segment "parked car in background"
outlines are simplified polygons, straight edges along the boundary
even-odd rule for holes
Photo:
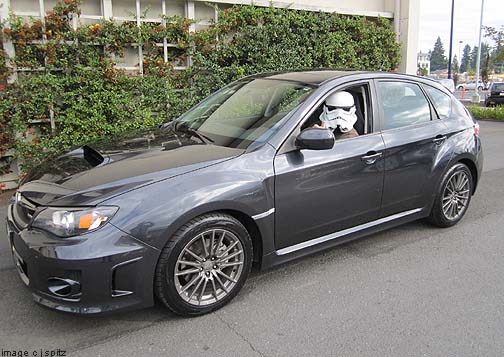
[[[94,314],[151,306],[156,298],[177,314],[198,316],[226,305],[242,288],[253,264],[264,269],[388,228],[423,218],[440,227],[449,227],[458,223],[466,213],[480,177],[483,161],[479,127],[467,110],[444,86],[432,80],[407,75],[377,72],[307,71],[255,75],[236,81],[210,96],[174,121],[161,127],[87,144],[61,156],[50,158],[25,176],[8,209],[8,234],[13,256],[21,279],[29,287],[36,302],[53,309],[80,314]],[[317,124],[328,110],[340,116],[351,115],[356,136],[336,140],[334,132]],[[325,100],[341,92],[354,98],[351,106],[334,107]]]
[[[485,89],[486,87],[485,83],[482,81],[478,81],[478,87],[477,85],[476,87],[476,81],[468,81],[470,82],[463,83],[459,83],[457,86],[457,90],[464,90],[462,89],[469,90],[475,90],[476,88],[477,87],[478,89],[478,91],[481,91]]]
[[[486,107],[495,106],[504,104],[504,82],[495,82],[491,84],[489,89],[487,93],[486,92],[485,103]]]

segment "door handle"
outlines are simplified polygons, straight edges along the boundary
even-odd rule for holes
[[[437,145],[439,145],[443,143],[446,139],[448,137],[441,135],[437,135],[432,141]]]
[[[378,158],[379,158],[382,156],[382,152],[369,151],[366,155],[361,157],[361,158],[366,164],[370,165],[376,162]]]

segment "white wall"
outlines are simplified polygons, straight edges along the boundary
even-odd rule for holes
[[[389,18],[394,18],[396,0],[275,0],[272,5],[279,7],[286,7],[294,9],[302,9],[360,15],[375,17],[379,16]],[[150,8],[148,20],[156,20],[161,13],[163,1],[168,15],[192,16],[200,21],[200,25],[194,25],[195,30],[206,26],[209,20],[215,17],[214,11],[205,3],[215,3],[224,6],[231,3],[238,4],[248,4],[253,3],[260,6],[270,6],[270,0],[140,0],[140,11]],[[398,37],[401,44],[401,52],[402,60],[399,71],[412,74],[416,73],[416,60],[419,24],[419,0],[400,0],[400,29]],[[112,17],[121,19],[130,18],[136,14],[136,0],[82,0],[81,23],[91,23],[95,21],[101,16],[108,18]],[[43,4],[45,12],[52,7],[57,0],[0,0],[0,14],[5,20],[9,9],[20,15],[40,17],[39,3]]]

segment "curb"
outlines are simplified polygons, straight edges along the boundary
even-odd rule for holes
[[[495,122],[499,122],[504,123],[504,120],[494,119],[480,119],[476,118],[477,121],[484,121]]]

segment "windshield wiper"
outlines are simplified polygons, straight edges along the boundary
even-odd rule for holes
[[[177,132],[177,131],[182,133],[187,134],[190,136],[195,137],[202,141],[203,143],[207,144],[214,143],[214,140],[207,136],[190,127],[186,124],[182,122],[172,122],[172,124],[170,127],[173,131]]]

